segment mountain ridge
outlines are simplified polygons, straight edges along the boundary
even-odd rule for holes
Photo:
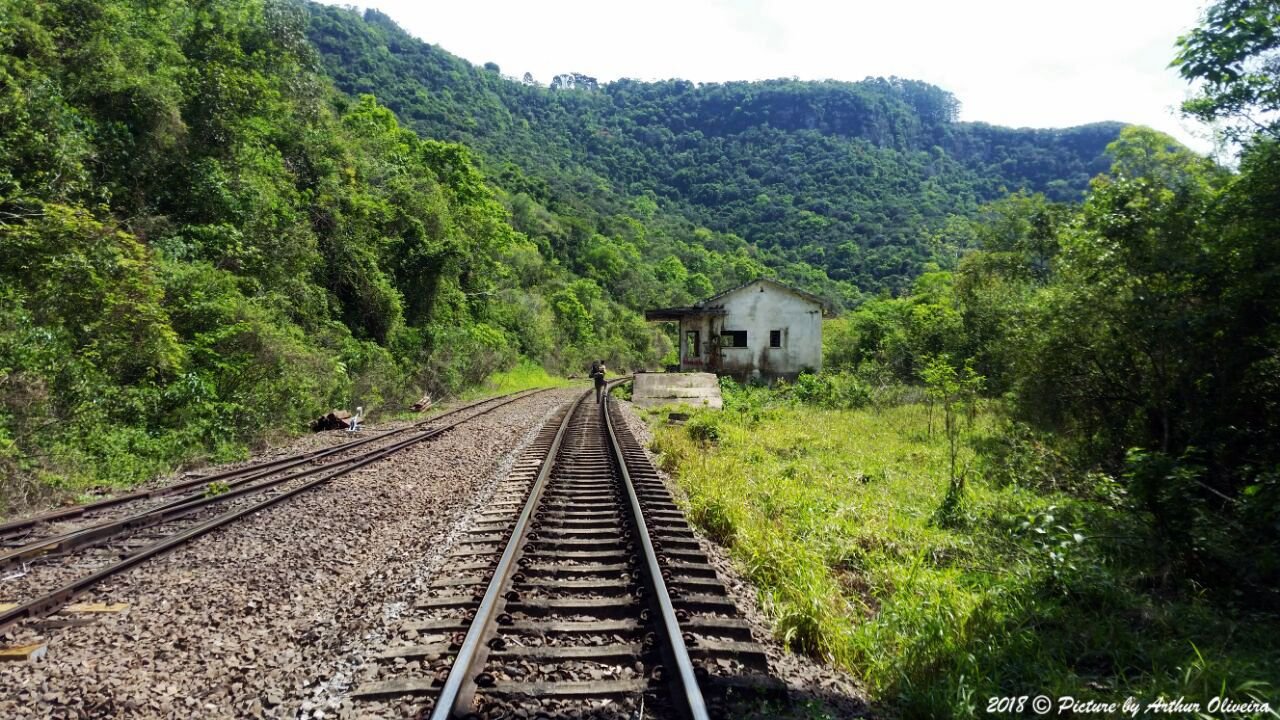
[[[701,83],[686,80],[601,82],[580,73],[561,74],[544,87],[504,76],[496,65],[479,66],[409,34],[383,12],[352,10],[308,3],[308,35],[326,72],[343,92],[374,94],[420,134],[463,143],[475,148],[499,185],[514,187],[501,169],[514,165],[521,173],[601,196],[584,201],[601,215],[645,196],[693,225],[735,235],[760,252],[764,262],[788,279],[849,306],[866,292],[901,292],[932,258],[928,243],[950,215],[972,215],[981,204],[1021,189],[1069,202],[1080,199],[1091,178],[1108,167],[1104,149],[1125,125],[1108,121],[1067,128],[1015,129],[978,122],[957,122],[958,101],[949,93],[927,83],[899,78],[872,78],[862,81],[799,81],[787,79]]]

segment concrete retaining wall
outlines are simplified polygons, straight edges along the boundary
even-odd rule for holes
[[[723,406],[717,375],[710,373],[636,373],[634,379],[632,401],[636,406],[648,408],[676,404],[683,404],[698,408],[707,407],[721,410]]]

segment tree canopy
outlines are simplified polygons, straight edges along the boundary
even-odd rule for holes
[[[716,260],[744,254],[785,281],[823,295],[837,307],[852,307],[867,293],[904,291],[932,256],[928,238],[952,215],[971,216],[981,204],[1022,188],[1062,201],[1079,201],[1091,177],[1107,168],[1103,148],[1119,134],[1120,123],[1105,123],[1061,130],[1012,129],[957,121],[958,101],[939,87],[900,78],[872,78],[858,82],[780,80],[699,84],[681,80],[600,82],[579,72],[557,75],[547,87],[484,70],[404,32],[385,15],[311,4],[308,32],[337,87],[352,93],[373,92],[410,126],[427,136],[460,141],[476,149],[503,189],[528,195],[554,217],[612,239],[611,225],[620,214],[643,222],[650,242],[638,250],[653,264],[675,254],[688,267],[708,244],[699,229],[726,236],[711,245],[713,266],[702,270],[716,287],[729,284],[738,274]],[[556,245],[572,263],[580,257],[575,246]]]

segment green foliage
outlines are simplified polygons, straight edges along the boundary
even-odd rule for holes
[[[539,388],[567,386],[571,383],[566,378],[551,375],[544,366],[527,358],[522,358],[508,370],[500,371],[492,374],[480,385],[468,390],[463,396],[465,400],[490,395],[510,393]]]
[[[942,245],[959,258],[952,269],[919,275],[909,296],[871,300],[827,325],[826,368],[908,385],[924,379],[930,397],[942,405],[947,438],[959,441],[947,398],[960,398],[961,370],[983,379],[987,392],[1010,399],[1015,416],[1003,449],[1036,451],[1030,470],[1044,486],[1056,487],[1088,468],[1121,479],[1129,494],[1118,499],[1151,520],[1163,539],[1161,554],[1170,565],[1233,597],[1238,593],[1265,607],[1276,606],[1274,563],[1258,561],[1257,538],[1270,538],[1275,516],[1256,504],[1245,514],[1245,488],[1266,488],[1280,463],[1275,442],[1280,405],[1275,377],[1280,297],[1274,291],[1280,266],[1275,238],[1276,197],[1280,197],[1280,148],[1274,140],[1256,137],[1241,158],[1239,174],[1233,174],[1151,130],[1127,127],[1109,148],[1112,170],[1095,179],[1082,207],[1062,206],[1039,196],[1015,195],[983,209],[967,230],[957,226]],[[963,473],[955,467],[948,509],[958,500]],[[1096,485],[1085,482],[1074,489],[1092,494]],[[937,364],[941,356],[972,360]]]
[[[1050,282],[1028,297],[1029,330],[1019,336],[1023,347],[1013,384],[1023,416],[1074,441],[1081,456],[1129,478],[1136,496],[1168,538],[1184,568],[1217,574],[1232,566],[1236,579],[1255,577],[1257,553],[1246,551],[1261,528],[1236,527],[1239,494],[1280,463],[1273,443],[1256,441],[1275,426],[1273,385],[1261,380],[1277,348],[1274,328],[1280,312],[1275,295],[1261,289],[1274,283],[1280,259],[1271,240],[1274,220],[1236,208],[1255,207],[1258,189],[1280,178],[1270,172],[1268,157],[1277,153],[1273,142],[1254,146],[1235,178],[1184,151],[1171,151],[1168,138],[1128,130],[1115,146],[1116,163],[1111,176],[1100,178],[1078,217],[1060,233],[1061,252]],[[1197,525],[1235,530],[1207,535],[1192,528]]]
[[[793,385],[783,387],[783,391],[787,392],[799,402],[820,407],[833,408],[854,409],[864,407],[871,402],[871,389],[864,379],[854,372],[817,374],[803,373],[797,377]]]
[[[518,229],[630,307],[683,304],[765,273],[822,295],[838,306],[852,306],[867,292],[905,290],[932,257],[928,237],[952,214],[967,215],[1011,189],[1024,188],[1065,200],[1079,199],[1091,176],[1107,167],[1101,152],[1121,128],[1113,122],[1063,130],[1017,130],[956,121],[958,102],[945,91],[914,80],[874,78],[858,83],[781,80],[701,84],[677,80],[650,83],[624,79],[606,84],[575,73],[556,77],[548,87],[478,67],[409,35],[382,13],[309,4],[308,34],[338,86],[349,93],[374,92],[407,123],[424,134],[463,142],[480,152],[511,199]]]
[[[1200,96],[1187,101],[1182,105],[1185,112],[1204,121],[1227,119],[1238,123],[1225,129],[1231,139],[1245,139],[1261,128],[1274,137],[1280,136],[1274,113],[1280,109],[1280,82],[1277,77],[1275,59],[1280,47],[1280,5],[1272,0],[1220,0],[1208,7],[1201,25],[1178,39],[1179,53],[1172,63],[1186,80],[1202,82]]]
[[[965,473],[957,468],[962,435],[961,414],[967,410],[973,410],[978,396],[982,389],[984,379],[975,373],[970,362],[958,368],[948,354],[941,353],[928,358],[920,373],[930,404],[930,433],[932,429],[932,410],[934,402],[941,406],[944,435],[948,443],[949,475],[948,491],[936,516],[942,522],[953,522],[959,510],[965,485]]]
[[[200,456],[226,459],[269,430],[301,428],[310,416],[331,406],[393,407],[422,393],[453,394],[514,365],[522,353],[560,369],[589,353],[635,367],[652,362],[666,351],[638,317],[555,261],[550,248],[523,235],[505,201],[462,145],[418,137],[369,94],[347,99],[317,72],[302,5],[275,0],[151,3],[144,12],[125,0],[89,0],[80,3],[0,3],[0,356],[0,468],[22,479],[5,484],[3,502],[23,502],[42,483],[128,485]],[[581,300],[588,321],[580,345],[565,344],[548,298],[565,287]],[[626,284],[626,245],[610,242],[602,280]]]
[[[1156,536],[1142,515],[1116,503],[1100,482],[1081,476],[1058,481],[1071,492],[975,474],[966,488],[963,523],[939,524],[930,521],[945,496],[951,448],[941,433],[927,433],[928,411],[921,403],[851,411],[814,408],[762,387],[729,386],[714,445],[698,443],[686,428],[655,427],[655,450],[687,495],[687,517],[710,537],[725,545],[736,565],[752,580],[777,635],[794,649],[853,670],[884,712],[909,717],[985,717],[987,697],[1043,693],[1052,696],[1209,698],[1219,694],[1273,700],[1280,660],[1272,637],[1280,628],[1274,615],[1239,612],[1233,603],[1211,602],[1187,578],[1169,575]],[[1004,477],[1034,461],[1003,454],[978,460],[975,451],[1003,442],[1005,420],[984,409],[973,419],[974,442],[959,449],[962,464],[993,469],[1008,459]]]
[[[712,444],[720,439],[720,419],[718,414],[710,411],[695,414],[685,425],[686,434],[694,441],[704,445]]]
[[[230,485],[224,481],[215,481],[207,484],[205,488],[204,495],[205,498],[215,497],[226,493],[230,491]]]

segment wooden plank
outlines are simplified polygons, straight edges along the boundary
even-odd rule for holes
[[[626,558],[630,555],[622,548],[611,550],[557,550],[555,545],[540,541],[531,544],[536,545],[536,549],[529,551],[529,555],[541,558],[564,559],[611,559]]]
[[[0,662],[22,662],[34,660],[42,658],[45,654],[47,650],[47,643],[35,643],[32,644],[0,648]]]
[[[61,612],[84,613],[118,613],[123,612],[129,609],[130,604],[126,603],[78,603],[69,605],[62,609]]]
[[[532,659],[548,661],[565,660],[580,660],[601,662],[614,661],[632,662],[642,653],[642,646],[637,643],[615,643],[601,646],[550,646],[528,647],[510,647],[493,653],[493,657],[502,659],[511,658]]]
[[[469,618],[458,618],[454,617],[421,621],[406,621],[401,624],[402,629],[421,632],[428,631],[466,631],[472,622]]]
[[[590,613],[594,611],[605,612],[612,611],[639,614],[641,607],[629,597],[623,598],[610,597],[606,598],[590,598],[570,597],[566,598],[521,598],[508,604],[508,610],[527,613],[559,611],[563,614]]]
[[[489,583],[489,578],[481,576],[473,576],[467,577],[450,577],[438,579],[432,582],[431,586],[437,588],[454,587],[465,587]]]
[[[642,627],[636,620],[625,620],[603,621],[566,621],[562,622],[522,621],[498,627],[500,633],[521,632],[561,634],[598,633],[622,633],[639,631]],[[420,632],[427,631],[445,632],[466,630],[471,624],[470,620],[461,618],[448,618],[422,621],[406,621],[401,623],[401,628]]]
[[[352,697],[370,697],[439,692],[439,688],[435,684],[433,679],[421,678],[408,678],[389,681],[370,683],[359,687],[351,693]]]
[[[484,694],[500,693],[507,695],[517,695],[546,698],[552,697],[611,696],[624,696],[642,692],[646,690],[648,682],[642,678],[567,682],[540,682],[528,683],[500,682],[491,688],[478,690]]]
[[[582,590],[605,591],[616,593],[629,593],[631,588],[624,584],[615,579],[600,579],[596,578],[580,579],[571,579],[529,578],[523,584],[524,586]]]
[[[553,576],[570,575],[579,575],[605,573],[618,573],[629,569],[629,565],[624,563],[610,564],[594,564],[586,563],[572,566],[547,563],[531,563],[524,568],[527,572]]]
[[[466,608],[480,604],[470,595],[444,595],[446,596],[427,597],[421,598],[416,602],[417,609],[446,608]]]
[[[71,618],[55,616],[34,621],[30,627],[38,631],[44,631],[92,625],[95,621],[88,618]]]
[[[500,630],[516,632],[529,632],[542,634],[617,633],[635,632],[641,630],[641,625],[637,621],[629,620],[597,621],[568,621],[558,622],[524,621],[505,626],[500,626]]]
[[[378,655],[378,659],[411,658],[435,658],[450,652],[451,644],[447,642],[439,643],[424,644],[391,648]]]
[[[610,537],[605,537],[593,539],[576,539],[562,535],[553,537],[540,533],[538,540],[530,540],[530,544],[536,544],[541,547],[553,549],[557,548],[588,547],[594,547],[616,545],[622,542],[620,534],[615,533]],[[615,550],[602,550],[597,552],[597,557],[601,553],[623,552],[621,548]]]

